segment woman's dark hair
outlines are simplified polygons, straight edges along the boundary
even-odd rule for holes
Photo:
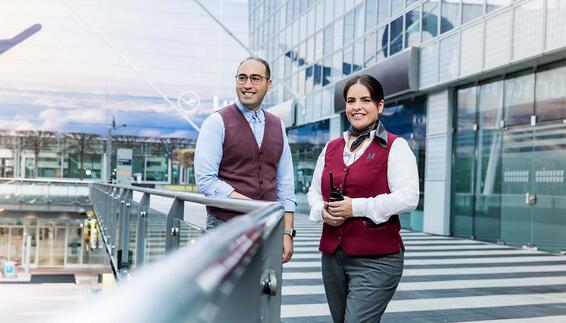
[[[383,88],[380,82],[372,76],[367,74],[362,74],[364,75],[359,75],[351,78],[346,84],[343,91],[343,97],[345,102],[347,99],[347,95],[349,88],[355,84],[361,84],[365,86],[369,90],[372,100],[377,103],[381,102],[384,98]]]

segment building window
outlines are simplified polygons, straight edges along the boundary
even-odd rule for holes
[[[391,22],[390,26],[391,32],[390,55],[394,55],[395,53],[400,52],[403,48],[404,19],[404,15]]]
[[[441,27],[440,25],[441,30],[440,32],[441,34],[448,31],[452,29],[460,24],[460,0],[442,0],[441,12]]]

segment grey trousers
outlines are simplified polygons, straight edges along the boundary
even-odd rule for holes
[[[209,214],[207,214],[207,230],[213,229],[222,224],[226,222],[226,221]]]
[[[344,323],[379,322],[400,281],[402,275],[404,259],[403,251],[395,255],[363,257],[349,257],[339,248],[333,255],[322,253],[322,274],[325,292],[332,318],[335,323]]]

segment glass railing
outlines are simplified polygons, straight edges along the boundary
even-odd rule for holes
[[[90,205],[89,192],[89,186],[92,181],[84,181],[57,179],[9,179],[5,178],[0,180],[0,204],[39,204],[76,205]]]
[[[71,322],[79,315],[95,315],[99,321],[110,322],[128,321],[147,322],[280,322],[283,220],[284,210],[280,204],[257,201],[226,199],[210,199],[195,193],[185,193],[106,184],[92,184],[91,197],[99,226],[117,279],[119,283],[116,289],[104,294],[95,302],[80,310],[75,311],[68,319],[58,317],[58,322]],[[190,221],[205,215],[204,206],[212,206],[240,212],[244,214],[208,232]]]

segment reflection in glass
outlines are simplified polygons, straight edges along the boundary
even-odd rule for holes
[[[503,111],[502,107],[503,99],[503,81],[496,81],[489,83],[480,86],[479,107],[479,123],[480,129],[499,129],[502,118]]]
[[[403,9],[404,5],[404,0],[391,0],[391,13],[394,14]]]
[[[376,55],[376,43],[377,45],[376,36],[376,32],[371,33],[365,37],[365,51],[363,67],[367,67],[372,65],[375,61]]]
[[[352,68],[352,72],[355,72],[361,70],[364,64],[364,40],[365,39],[361,38],[359,40],[355,42],[354,51],[354,64]]]
[[[343,74],[346,76],[352,73],[353,69],[353,52],[352,47],[349,47],[344,50],[343,63]]]
[[[441,21],[440,32],[441,34],[450,30],[460,24],[460,15],[459,10],[460,4],[460,0],[442,0],[442,6]]]
[[[475,156],[475,133],[470,130],[462,130],[455,133],[453,141],[453,149],[452,182],[451,234],[455,236],[468,238],[474,235],[474,184]],[[456,113],[459,120],[460,111],[466,112],[466,108],[461,109],[459,105]],[[464,115],[464,120],[469,119]]]
[[[462,5],[462,24],[464,24],[476,18],[480,17],[483,13],[483,8],[484,0],[463,0]]]
[[[320,122],[309,124],[301,127],[288,130],[287,134],[292,155],[295,173],[295,189],[297,194],[306,194],[310,186],[312,179],[312,175],[319,155],[325,145],[329,140],[330,123],[328,119]],[[304,204],[298,207],[308,207],[305,200]]]
[[[368,0],[366,1],[365,14],[365,30],[366,32],[372,28],[373,27],[377,25],[378,11],[378,0]]]
[[[535,105],[537,120],[540,121],[566,119],[566,67],[563,62],[560,67],[537,73],[536,78],[536,101]]]
[[[502,136],[500,129],[500,121],[502,120],[503,106],[503,81],[496,81],[488,84],[481,85],[479,90],[478,113],[479,127],[477,140],[477,150],[476,179],[475,192],[476,196],[475,215],[475,234],[478,238],[483,240],[494,241],[499,238],[500,230],[500,217],[501,165],[500,160],[501,156]]]
[[[535,128],[534,139],[534,191],[537,195],[537,203],[533,213],[533,243],[542,249],[557,252],[564,251],[566,244],[566,216],[566,169],[566,123],[554,123]]]
[[[350,11],[344,18],[343,41],[342,45],[346,44],[346,45],[353,41],[354,37],[354,23],[355,25],[354,16],[354,11]]]
[[[382,27],[378,29],[377,34],[377,43],[379,47],[378,46],[377,53],[377,57],[376,59],[378,62],[384,60],[389,54],[389,36],[388,32],[389,28],[385,27]]]
[[[474,126],[476,123],[476,93],[477,87],[473,86],[472,87],[464,88],[458,90],[457,95],[457,107],[456,128],[458,132],[466,130],[473,130]]]
[[[415,46],[418,46],[421,38],[420,33],[420,13],[419,9],[415,9],[405,14],[405,25],[406,23],[405,32],[405,41],[404,48]]]
[[[403,48],[403,24],[404,16],[401,16],[390,23],[391,34],[390,55],[392,55],[402,50]]]
[[[505,113],[505,125],[510,126],[520,124],[529,124],[531,116],[534,114],[534,90],[535,78],[533,74],[523,76],[509,79],[505,81],[505,101],[504,105]]]
[[[513,0],[487,0],[486,3],[486,11],[489,12],[490,12],[511,4]]]
[[[389,18],[390,14],[390,0],[379,0],[378,7],[378,25],[382,24]]]
[[[405,228],[418,231],[423,231],[423,223],[424,181],[425,159],[426,118],[426,98],[421,97],[413,100],[399,104],[386,106],[380,118],[388,131],[404,138],[408,143],[416,158],[418,167],[420,195],[419,204],[415,210],[407,214],[400,215],[401,224]]]

